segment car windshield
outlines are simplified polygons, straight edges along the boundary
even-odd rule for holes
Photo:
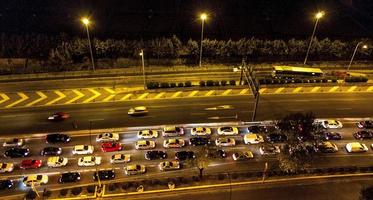
[[[37,175],[37,179],[36,177],[37,180],[42,180],[42,175]]]
[[[88,146],[84,146],[83,148],[84,150],[88,150],[89,147]]]
[[[58,161],[60,163],[62,163],[64,159],[63,158],[59,158]]]
[[[7,165],[4,163],[1,165],[1,168],[6,168]]]
[[[234,129],[231,127],[223,127],[222,130],[225,131],[232,131]]]

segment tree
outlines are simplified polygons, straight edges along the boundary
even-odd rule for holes
[[[372,200],[373,198],[373,186],[370,186],[362,188],[362,191],[361,189],[359,200]]]
[[[209,165],[211,161],[211,159],[205,155],[209,153],[209,147],[207,146],[197,147],[197,151],[195,151],[195,159],[190,159],[186,162],[190,164],[189,165],[197,167],[197,168],[199,171],[199,176],[202,180],[203,176],[203,172]]]

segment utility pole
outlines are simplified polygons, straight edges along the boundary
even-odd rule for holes
[[[254,108],[252,118],[252,119],[250,120],[255,121],[257,110],[257,109],[259,102],[259,97],[260,95],[259,91],[260,87],[259,83],[255,81],[255,78],[253,74],[253,69],[252,67],[248,68],[244,59],[243,58],[242,67],[242,73],[244,76],[255,99]],[[241,78],[240,81],[241,83]]]

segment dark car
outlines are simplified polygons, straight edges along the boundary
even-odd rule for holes
[[[209,150],[207,154],[206,153],[206,157],[211,158],[226,158],[226,154],[224,150],[220,149],[215,149],[217,150]]]
[[[64,134],[56,133],[54,134],[50,134],[46,136],[46,142],[49,143],[66,143],[70,142],[71,139],[70,136]]]
[[[373,137],[373,133],[370,131],[362,130],[364,131],[359,131],[353,134],[353,136],[357,139],[372,139]]]
[[[13,181],[11,180],[0,180],[0,190],[9,189],[13,187]]]
[[[272,133],[268,135],[267,134],[267,138],[268,142],[275,143],[279,142],[283,142],[287,141],[287,136],[285,134],[279,133]]]
[[[44,156],[52,156],[61,155],[62,151],[62,149],[58,147],[46,147],[41,151],[41,155]]]
[[[163,159],[167,158],[167,153],[165,151],[161,151],[154,150],[150,151],[147,151],[145,154],[145,158],[148,160]]]
[[[30,150],[26,148],[12,148],[5,151],[4,156],[7,157],[14,158],[25,157],[29,155],[30,154]]]
[[[268,128],[265,126],[250,126],[247,128],[250,133],[264,133],[268,132]]]
[[[206,145],[210,144],[210,140],[208,138],[200,137],[193,137],[195,138],[191,138],[189,141],[189,144],[193,146],[199,146]]]
[[[79,181],[81,177],[79,172],[68,172],[66,173],[62,173],[59,178],[58,181],[60,183],[70,183]]]
[[[99,177],[100,180],[111,180],[115,178],[115,175],[114,170],[101,170],[99,171],[94,173],[93,178],[96,182],[97,181]]]
[[[356,124],[358,128],[365,129],[363,128],[369,129],[373,128],[373,121],[369,120],[365,121],[361,121]]]
[[[180,152],[176,152],[175,155],[175,159],[183,161],[182,160],[192,159],[195,158],[195,155],[193,151],[178,151]]]
[[[323,138],[326,140],[341,140],[342,138],[341,134],[336,132],[324,132],[323,134]]]

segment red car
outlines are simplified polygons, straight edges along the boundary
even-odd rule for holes
[[[35,160],[30,159],[26,160],[23,160],[21,163],[20,168],[23,169],[35,169],[40,168],[42,164],[42,160]]]
[[[71,116],[67,113],[63,112],[58,112],[48,117],[49,122],[50,121],[63,121],[69,118]]]
[[[110,142],[106,142],[108,143],[103,143],[102,146],[102,148],[101,148],[103,152],[109,152],[118,151],[122,150],[122,145],[120,143]]]

